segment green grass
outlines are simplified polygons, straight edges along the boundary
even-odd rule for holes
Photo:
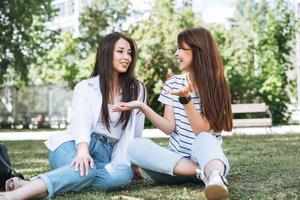
[[[223,140],[223,146],[231,165],[230,175],[228,177],[229,183],[230,199],[247,199],[251,200],[262,199],[267,199],[278,200],[285,199],[289,200],[300,199],[300,135],[286,135],[284,136],[245,136],[225,137]],[[116,197],[112,199],[123,199],[119,196],[124,196],[137,197],[141,199],[203,199],[203,187],[192,183],[188,184],[174,186],[160,185],[154,184],[147,176],[145,180],[139,181],[135,181],[128,187],[120,191],[108,192],[85,191],[76,193],[68,193],[54,199],[110,199]],[[18,141],[13,142],[5,142],[8,146],[10,156],[14,167],[24,174],[28,178],[48,170],[47,150],[41,141]],[[168,145],[166,139],[160,139],[155,141],[164,146]]]

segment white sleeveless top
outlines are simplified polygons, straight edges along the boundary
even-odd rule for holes
[[[121,113],[119,112],[112,112],[112,109],[114,105],[110,104],[108,104],[108,107],[110,119],[110,133],[106,126],[104,122],[101,120],[101,116],[99,116],[94,132],[104,135],[114,138],[118,140],[121,138],[122,130],[122,125],[121,123],[117,125],[117,123],[120,117]]]

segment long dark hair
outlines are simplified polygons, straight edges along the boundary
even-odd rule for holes
[[[137,50],[135,42],[131,39],[127,37],[123,34],[118,32],[114,32],[105,36],[100,42],[98,47],[96,56],[96,60],[93,71],[91,75],[93,77],[99,75],[99,80],[100,88],[102,95],[101,118],[110,132],[110,117],[108,108],[108,104],[110,97],[110,91],[114,86],[112,81],[113,79],[113,53],[115,45],[118,40],[122,38],[129,42],[131,50],[131,62],[126,72],[119,74],[119,83],[121,90],[121,101],[126,102],[138,99],[139,90],[139,86],[140,82],[136,79],[134,71],[136,63],[137,57]],[[123,131],[125,128],[130,118],[131,111],[126,111],[121,113],[119,120],[117,124],[122,123]]]
[[[232,131],[232,121],[231,98],[230,91],[225,78],[222,60],[219,54],[215,40],[209,31],[201,27],[199,28],[192,28],[182,31],[177,38],[178,46],[182,48],[183,41],[191,47],[193,55],[191,66],[191,72],[200,96],[202,113],[209,123],[212,130],[217,131]]]

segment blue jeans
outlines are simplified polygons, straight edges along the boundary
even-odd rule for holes
[[[131,167],[124,165],[111,165],[110,162],[114,145],[105,137],[96,133],[92,133],[91,137],[91,141],[89,145],[89,152],[94,161],[94,169],[90,169],[87,176],[80,176],[80,172],[73,169],[75,168],[69,165],[77,154],[77,150],[74,141],[69,141],[64,143],[53,152],[49,150],[49,161],[50,165],[53,170],[37,176],[42,179],[46,185],[48,191],[49,197],[56,196],[56,195],[70,191],[77,191],[86,188],[91,188],[103,191],[117,189],[130,184],[133,176]]]
[[[136,138],[129,144],[128,151],[128,156],[130,161],[134,164],[139,166],[155,181],[159,183],[168,184],[175,184],[187,182],[197,182],[197,178],[194,176],[175,176],[173,173],[174,168],[177,163],[183,156],[178,153],[162,147],[155,143],[151,140],[146,138]],[[187,158],[191,160],[199,165],[200,169],[204,170],[207,163],[212,160],[219,160],[223,162],[225,166],[225,175],[227,175],[229,171],[229,164],[228,160],[224,154],[221,145],[222,141],[218,139],[210,133],[200,133],[195,139],[193,143],[191,153],[191,157]]]

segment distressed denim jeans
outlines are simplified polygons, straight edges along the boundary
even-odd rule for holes
[[[128,152],[128,156],[131,163],[139,166],[155,181],[159,183],[170,184],[174,184],[188,182],[195,182],[200,181],[194,176],[176,176],[172,173],[174,168],[177,163],[183,156],[178,153],[162,147],[155,143],[151,140],[146,138],[135,138],[129,145]],[[227,175],[230,169],[228,160],[224,154],[221,146],[222,140],[217,139],[215,136],[209,133],[203,132],[198,135],[195,139],[192,146],[191,153],[191,157],[187,158],[198,164],[201,170],[203,170],[208,162],[212,160],[220,160],[224,163],[225,167],[225,175]]]
[[[48,191],[49,197],[56,196],[56,195],[70,191],[77,191],[86,188],[94,189],[103,191],[117,189],[130,184],[133,176],[131,167],[126,165],[111,165],[110,162],[112,153],[114,146],[107,138],[97,133],[92,133],[91,137],[91,141],[89,145],[89,152],[94,161],[94,169],[89,169],[89,172],[87,176],[81,176],[79,171],[75,171],[74,167],[69,166],[77,154],[77,150],[74,141],[69,141],[64,143],[53,152],[49,150],[49,161],[52,171],[42,174],[37,177],[42,179],[46,185]]]

